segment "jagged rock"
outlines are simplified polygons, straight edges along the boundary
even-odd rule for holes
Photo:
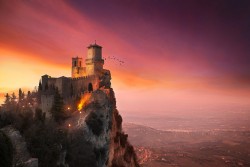
[[[25,167],[38,167],[38,159],[36,158],[31,158],[22,165]]]
[[[86,116],[82,121],[79,128],[83,130],[85,139],[90,142],[93,146],[96,157],[97,167],[103,167],[107,166],[110,167],[135,167],[139,166],[137,162],[135,153],[132,145],[130,145],[127,139],[129,136],[122,131],[122,118],[116,108],[116,102],[114,93],[112,89],[105,89],[101,90],[97,90],[93,92],[85,108]]]
[[[68,167],[68,164],[65,163],[65,160],[67,152],[68,151],[65,150],[61,151],[58,162],[57,163],[58,166],[64,167]]]
[[[0,130],[6,134],[6,135],[10,140],[12,144],[14,151],[13,162],[13,166],[22,165],[26,167],[38,167],[38,159],[34,158],[31,158],[31,157],[27,149],[26,143],[24,139],[21,135],[19,131],[15,129],[11,126],[8,126],[3,128]]]

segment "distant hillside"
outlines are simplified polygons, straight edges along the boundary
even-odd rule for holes
[[[125,132],[129,135],[128,139],[135,147],[139,163],[145,167],[169,167],[173,166],[198,167],[205,166],[209,167],[214,166],[226,167],[230,165],[239,166],[250,166],[250,162],[249,158],[250,152],[249,147],[250,149],[250,131],[239,131],[235,130],[227,131],[219,130],[221,131],[163,131],[154,129],[146,126],[133,124],[129,123],[125,123],[123,127]]]

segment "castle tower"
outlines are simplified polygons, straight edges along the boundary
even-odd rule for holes
[[[102,47],[98,45],[95,43],[96,44],[92,44],[86,48],[88,48],[87,55],[87,57],[85,61],[86,65],[86,75],[96,75],[101,74],[99,73],[103,70],[104,60],[102,58]]]
[[[72,78],[76,78],[84,76],[83,75],[83,70],[84,72],[82,65],[82,58],[78,57],[73,57],[72,60]]]

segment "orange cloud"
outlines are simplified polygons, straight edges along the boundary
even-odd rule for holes
[[[193,92],[213,93],[222,97],[225,95],[235,96],[244,98],[249,96],[249,88],[240,86],[248,81],[239,80],[245,77],[237,78],[237,82],[230,74],[225,74],[216,69],[213,61],[209,60],[205,55],[213,54],[208,46],[206,50],[197,46],[191,47],[185,46],[191,41],[185,41],[183,36],[178,38],[178,30],[165,28],[164,33],[170,34],[167,39],[162,39],[160,29],[163,27],[157,27],[144,19],[140,20],[136,20],[136,24],[127,24],[122,20],[114,21],[111,26],[82,12],[81,13],[63,1],[31,1],[23,3],[16,1],[7,2],[2,2],[4,7],[0,12],[0,88],[1,92],[7,92],[22,87],[26,87],[32,89],[37,86],[41,75],[47,74],[55,77],[62,76],[70,76],[71,57],[76,56],[80,56],[84,58],[86,54],[86,46],[96,39],[98,44],[103,46],[103,57],[114,56],[125,61],[125,65],[121,66],[114,61],[108,60],[105,61],[105,68],[111,70],[113,87],[117,89],[119,98],[133,99],[134,97],[141,98],[147,97],[144,102],[159,101],[158,95],[161,94],[161,89],[165,93],[171,93],[170,90],[177,91],[188,91],[190,95],[178,94],[180,99],[182,95],[188,98],[192,97]],[[151,96],[145,91],[153,91]],[[199,95],[193,98],[198,99]],[[184,44],[179,47],[179,43]],[[139,91],[129,91],[135,89]],[[164,100],[160,102],[164,105]],[[175,99],[178,101],[177,94]],[[127,91],[118,91],[123,89]],[[125,108],[125,103],[122,104]]]

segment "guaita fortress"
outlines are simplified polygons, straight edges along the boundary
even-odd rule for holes
[[[41,79],[41,88],[42,86],[41,94],[41,108],[44,113],[46,113],[46,117],[50,117],[50,111],[53,105],[55,89],[59,89],[58,90],[64,100],[64,103],[69,104],[77,98],[81,97],[85,93],[89,91],[90,88],[94,91],[100,88],[101,89],[107,89],[111,87],[111,76],[110,71],[103,68],[104,63],[104,59],[102,57],[102,47],[95,43],[88,46],[87,49],[87,55],[85,61],[81,57],[72,57],[72,68],[71,77],[66,77],[64,76],[57,78],[52,77],[48,75],[43,75]],[[83,66],[84,62],[85,62],[85,67]]]

